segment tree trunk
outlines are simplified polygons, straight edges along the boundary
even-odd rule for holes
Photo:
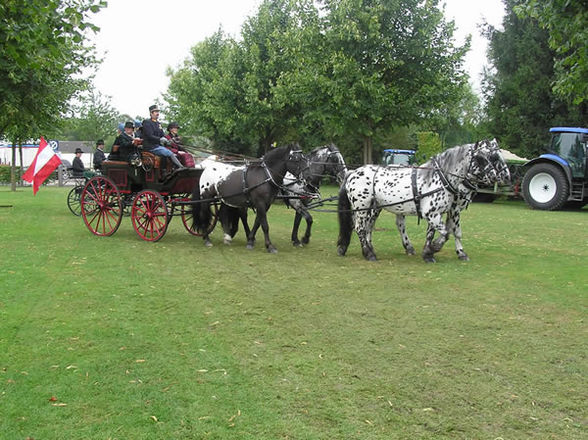
[[[19,161],[20,165],[18,171],[18,176],[16,180],[18,181],[20,186],[24,185],[23,184],[21,177],[23,173],[23,158],[22,141],[19,141]]]
[[[371,164],[373,163],[372,150],[372,138],[368,136],[366,136],[363,140],[363,163],[366,164]]]
[[[13,141],[12,146],[12,150],[11,171],[11,191],[15,192],[16,190],[16,174],[15,170],[16,164],[15,166],[16,160],[16,142]]]

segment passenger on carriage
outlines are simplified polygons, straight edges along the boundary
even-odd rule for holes
[[[81,148],[76,148],[75,152],[75,156],[72,163],[72,173],[73,177],[84,177],[84,172],[86,171],[83,163],[81,159],[83,152]]]
[[[138,154],[137,147],[142,141],[134,136],[134,123],[129,121],[124,124],[123,132],[117,136],[113,144],[111,152],[109,156],[109,160],[128,161],[131,156]]]
[[[142,124],[143,128],[143,149],[156,155],[170,159],[176,168],[181,169],[184,167],[170,150],[161,145],[170,143],[170,141],[164,137],[165,135],[158,120],[159,116],[159,110],[156,105],[149,106],[150,119],[145,119]]]
[[[100,171],[102,168],[102,162],[107,159],[106,158],[104,151],[104,141],[100,139],[96,143],[96,150],[93,157],[93,166],[95,170]]]
[[[182,144],[182,140],[178,134],[179,126],[176,122],[172,122],[167,125],[168,133],[165,137],[170,141],[170,145],[167,146],[178,158],[182,164],[186,167],[194,168],[195,164],[193,156],[188,152],[187,152]]]

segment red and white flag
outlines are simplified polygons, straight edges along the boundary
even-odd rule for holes
[[[48,144],[43,137],[41,137],[38,151],[32,163],[22,177],[23,180],[33,183],[33,193],[36,194],[38,189],[54,170],[61,164],[61,160]]]

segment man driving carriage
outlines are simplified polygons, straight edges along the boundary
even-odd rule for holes
[[[158,120],[160,111],[156,105],[149,106],[150,119],[145,119],[142,124],[143,130],[143,149],[151,153],[165,158],[169,158],[177,169],[183,169],[184,167],[172,152],[172,151],[162,146],[171,142],[165,138],[165,135]]]

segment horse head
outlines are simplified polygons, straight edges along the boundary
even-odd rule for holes
[[[348,171],[343,157],[338,148],[335,144],[331,143],[328,147],[328,151],[326,173],[335,176],[338,184],[341,185]]]
[[[478,184],[489,185],[496,183],[507,182],[510,178],[510,174],[507,166],[500,152],[497,141],[483,140],[475,144],[471,150],[471,160],[467,176]]]
[[[301,148],[299,144],[296,143],[289,146],[289,153],[288,158],[286,162],[286,170],[294,176],[299,179],[304,179],[303,174],[305,170],[309,169],[309,162],[308,158],[304,155]]]

